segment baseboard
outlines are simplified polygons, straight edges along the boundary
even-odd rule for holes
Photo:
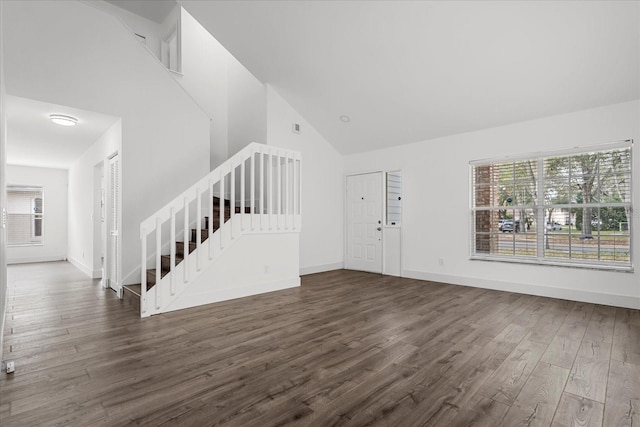
[[[65,255],[56,255],[52,256],[39,256],[29,257],[11,258],[7,258],[7,265],[16,264],[33,263],[44,262],[63,261],[66,259]]]
[[[564,288],[538,285],[517,283],[460,276],[447,275],[416,271],[408,270],[403,270],[402,277],[449,284],[466,286],[525,294],[576,301],[612,306],[636,309],[640,309],[640,297],[596,292]]]
[[[318,273],[335,270],[342,269],[344,268],[344,263],[342,262],[335,263],[308,267],[300,268],[300,275],[305,275]]]
[[[102,274],[102,270],[93,270],[91,267],[87,266],[78,260],[72,257],[68,257],[68,262],[72,264],[86,275],[91,278],[101,278]]]

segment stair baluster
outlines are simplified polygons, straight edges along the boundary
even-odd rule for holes
[[[243,155],[240,160],[240,178],[241,176],[240,183],[240,211],[243,215],[240,219],[244,219],[244,214],[246,213],[245,208],[245,185],[246,187],[245,178],[245,159]],[[244,222],[245,221],[241,220],[240,225],[241,232],[245,231],[244,230]]]
[[[230,209],[230,225],[231,223],[230,232],[230,237],[232,241],[235,237],[234,232],[234,221],[236,208],[235,199],[235,184],[236,180],[235,177],[235,173],[234,160],[230,159]]]
[[[147,252],[147,234],[143,234],[141,241],[142,260],[141,277],[141,313],[144,314],[147,312],[147,272],[146,268]]]
[[[251,199],[250,203],[251,209],[251,215],[250,217],[251,221],[251,225],[250,227],[252,232],[254,229],[254,219],[256,214],[255,191],[255,153],[251,153],[250,173],[251,181],[250,187]]]
[[[184,283],[188,282],[189,278],[190,241],[189,224],[189,201],[186,196],[184,199],[184,235],[183,242],[184,240],[183,249],[184,275]]]
[[[156,258],[155,281],[156,285],[161,280],[162,276],[162,265],[161,261],[162,247],[162,239],[161,235],[162,225],[160,218],[156,218]],[[160,292],[155,292],[155,301],[156,309],[159,309],[161,306],[160,296]]]
[[[213,180],[209,180],[209,198],[210,202],[208,203],[209,209],[209,214],[207,222],[208,233],[209,239],[208,246],[209,256],[209,260],[213,260],[213,235],[214,231],[213,226],[214,218],[213,213],[213,209],[214,201],[213,203],[214,184]]]
[[[277,164],[276,168],[277,182],[277,208],[276,210],[277,214],[276,219],[277,229],[279,230],[283,227],[281,226],[282,208],[282,183],[281,174],[282,176],[281,170],[282,170],[280,153],[278,152],[275,160],[276,160]]]
[[[176,241],[176,209],[172,205],[171,209],[170,230],[170,271],[174,271],[176,264],[176,245],[172,243]],[[171,296],[175,295],[175,274],[170,274],[170,294]]]
[[[220,250],[223,250],[224,246],[223,245],[223,233],[222,226],[224,223],[224,213],[225,187],[224,182],[225,184],[225,176],[224,172],[221,172],[220,183],[220,192],[219,205],[220,209],[219,216],[220,220],[219,224],[220,230]]]
[[[273,181],[273,155],[270,153],[267,154],[268,162],[268,206],[267,206],[269,221],[268,223],[269,227],[270,232],[273,227],[274,200]]]
[[[260,231],[264,230],[264,215],[265,211],[264,200],[264,185],[265,179],[264,158],[264,154],[262,148],[259,153],[260,155],[260,175],[259,179],[260,185]]]
[[[200,191],[199,187],[196,187],[196,195],[197,199],[196,204],[196,216],[197,220],[196,225],[196,248],[200,249],[201,244],[202,240],[201,229],[202,227],[200,218],[202,210],[202,206],[201,201],[202,195]],[[196,268],[199,272],[201,268],[201,252],[199,249],[196,255]]]
[[[284,203],[285,211],[285,230],[289,230],[289,220],[290,215],[289,207],[290,209],[289,202],[290,204],[289,195],[290,186],[289,167],[289,161],[286,152],[284,156],[285,172],[285,205]]]

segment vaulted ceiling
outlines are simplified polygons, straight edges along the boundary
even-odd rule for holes
[[[262,1],[220,1],[178,0],[181,4],[260,80],[270,84],[342,153],[352,153],[440,137],[640,98],[640,1]],[[348,124],[339,119],[348,115]]]

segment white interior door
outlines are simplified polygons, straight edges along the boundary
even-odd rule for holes
[[[118,251],[119,225],[119,195],[120,191],[119,182],[119,156],[117,155],[109,159],[109,177],[108,236],[107,271],[109,286],[120,294],[120,287],[117,280],[118,276]]]
[[[383,193],[382,186],[382,172],[366,174],[347,176],[347,250],[346,269],[382,273],[382,228],[383,210],[382,197]]]

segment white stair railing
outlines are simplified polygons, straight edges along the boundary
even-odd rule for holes
[[[145,317],[160,312],[180,290],[185,288],[192,280],[242,234],[253,233],[298,232],[301,225],[301,157],[299,152],[256,143],[251,143],[141,223],[140,229],[141,243],[141,315]],[[169,258],[169,272],[162,278],[162,261],[163,251]],[[155,273],[155,285],[149,290],[147,277],[149,264]],[[148,259],[147,242],[155,236],[155,246],[152,258]],[[183,246],[183,260],[176,265],[177,250],[176,245],[179,240]],[[203,229],[202,222],[204,216],[208,218]],[[195,248],[191,250],[192,240],[195,240]]]

